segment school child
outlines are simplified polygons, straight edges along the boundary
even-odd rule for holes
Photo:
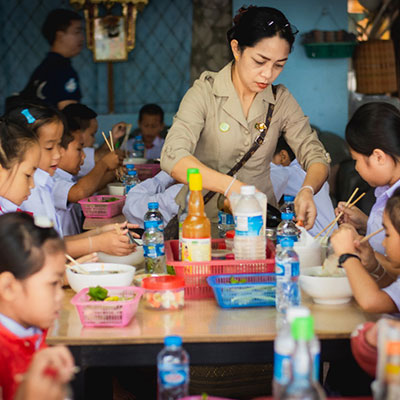
[[[53,194],[54,182],[53,177],[60,161],[60,146],[64,128],[63,116],[58,110],[45,106],[32,104],[23,108],[27,110],[24,115],[19,107],[10,111],[7,116],[10,120],[15,121],[37,133],[41,150],[39,166],[34,175],[35,186],[28,199],[21,204],[21,209],[37,216],[45,215],[52,221],[57,232],[62,236],[62,228],[61,223],[56,213]],[[135,250],[135,245],[129,243],[129,239],[126,235],[127,223],[120,224],[121,234],[115,229],[115,225],[111,224],[95,230],[86,232],[80,235],[69,236],[65,237],[68,253],[74,258],[90,253],[100,251],[116,255],[126,255]]]
[[[33,179],[34,173],[39,163],[40,155],[40,147],[36,135],[30,130],[11,122],[4,118],[0,118],[0,214],[16,211],[20,210],[19,207],[23,201],[27,199],[34,184]]]
[[[145,152],[144,157],[148,159],[155,159],[160,158],[164,140],[161,135],[165,127],[164,120],[164,112],[161,107],[156,104],[146,104],[140,109],[138,123],[139,132],[134,136],[141,135],[145,146]],[[127,146],[127,150],[132,152],[134,143],[135,137],[128,139]]]
[[[341,221],[351,224],[361,233],[371,234],[382,227],[382,217],[386,202],[400,185],[400,110],[388,103],[375,103],[366,104],[357,109],[346,128],[346,140],[349,145],[352,157],[356,162],[355,168],[363,179],[372,187],[376,187],[375,191],[376,201],[371,210],[369,217],[356,207],[345,208],[343,202],[339,203],[335,213],[343,211],[344,215]],[[362,244],[356,244],[360,256],[367,270],[376,273],[382,268],[395,275],[399,274],[398,266],[384,256],[385,252],[382,242],[385,234],[381,232]],[[380,285],[390,282],[384,279]]]
[[[65,268],[65,246],[53,228],[37,226],[33,217],[25,213],[6,213],[0,216],[0,366],[0,391],[4,400],[13,400],[17,389],[19,376],[27,371],[35,353],[41,349],[47,347],[45,341],[47,329],[51,326],[61,309],[63,296],[62,285],[62,280]],[[53,354],[56,370],[65,383],[72,377],[74,362],[68,349],[64,348]]]
[[[302,168],[295,157],[294,153],[285,140],[282,135],[278,140],[276,149],[272,160],[270,176],[274,189],[279,186],[280,176],[282,170],[287,172],[287,183],[283,190],[284,194],[293,196],[295,197],[301,188],[305,179],[306,173]],[[335,218],[335,213],[329,193],[329,186],[328,182],[325,182],[318,193],[314,197],[315,204],[317,209],[317,216],[314,225],[309,231],[310,234],[314,236],[318,233]],[[277,197],[277,201],[281,200]]]
[[[84,147],[85,159],[84,163],[79,171],[78,176],[80,178],[88,174],[102,158],[108,155],[110,151],[105,142],[101,147],[95,150],[94,146],[95,142],[95,136],[98,130],[97,113],[85,105],[78,103],[67,106],[63,110],[63,112],[69,122],[77,125],[82,134]],[[126,129],[126,125],[124,122],[120,122],[112,127],[112,139],[115,147],[119,140],[119,139],[125,135]],[[113,172],[109,172],[106,179],[107,183],[113,180],[115,176]],[[116,151],[119,156],[119,160],[122,165],[123,153]],[[109,136],[107,132],[107,137]]]

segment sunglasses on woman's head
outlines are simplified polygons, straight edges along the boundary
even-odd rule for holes
[[[274,25],[278,28],[275,30],[280,31],[289,31],[294,35],[296,35],[299,31],[296,26],[293,25],[289,23],[284,24],[283,26],[279,23],[273,20],[271,20],[267,22],[265,30],[271,29]]]

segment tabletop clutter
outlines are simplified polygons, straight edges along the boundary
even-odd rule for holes
[[[338,260],[332,255],[325,236],[314,238],[302,227],[295,223],[294,197],[285,195],[281,211],[281,221],[276,229],[266,228],[267,200],[265,194],[257,192],[254,186],[242,186],[241,193],[230,196],[232,215],[223,211],[219,212],[219,239],[211,238],[211,224],[205,213],[202,192],[202,177],[197,168],[188,170],[189,192],[185,208],[179,217],[179,240],[163,241],[164,222],[157,202],[151,202],[144,217],[143,250],[144,274],[135,275],[135,266],[119,265],[115,263],[100,263],[84,264],[87,274],[72,266],[66,271],[70,285],[77,293],[71,301],[77,308],[83,327],[127,326],[134,316],[142,298],[147,312],[184,312],[185,302],[214,297],[219,306],[226,309],[249,307],[275,307],[282,318],[279,331],[274,343],[274,368],[273,389],[275,398],[290,398],[300,388],[317,399],[326,398],[319,381],[319,342],[314,333],[313,319],[309,309],[301,305],[301,288],[319,304],[338,304],[350,301],[352,292],[344,270],[338,267]],[[188,396],[189,356],[182,347],[182,338],[168,335],[165,339],[165,347],[157,357],[159,399],[178,399]],[[136,176],[128,163],[128,172],[124,185],[128,192],[131,180]],[[112,203],[106,195],[87,202],[95,205],[99,202],[108,205]],[[347,203],[352,201],[356,190]]]

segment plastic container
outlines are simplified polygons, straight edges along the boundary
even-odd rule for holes
[[[146,306],[153,309],[162,310],[176,310],[184,307],[184,279],[176,276],[166,275],[162,276],[153,276],[142,279],[142,286],[146,291],[144,295],[144,298]]]
[[[293,222],[294,214],[292,213],[288,213],[282,212],[281,216],[282,220],[280,224],[278,225],[277,230],[277,237],[276,235],[277,243],[278,244],[280,243],[282,239],[287,238],[292,239],[294,243],[298,241],[299,231],[294,221]]]
[[[215,260],[204,262],[190,262],[180,261],[178,256],[179,246],[178,240],[165,241],[165,248],[167,268],[168,272],[184,278],[185,282],[185,299],[192,299],[213,298],[213,290],[208,284],[206,278],[212,275],[235,274],[273,273],[275,269],[275,246],[269,241],[266,250],[266,259],[262,260],[234,260],[230,259],[220,260]],[[212,239],[212,249],[226,249],[225,239]]]
[[[166,272],[165,265],[165,256],[164,237],[162,232],[158,228],[158,221],[147,221],[147,227],[142,236],[145,261],[145,271],[148,273],[161,273],[161,274]]]
[[[276,279],[275,274],[265,274],[245,274],[221,275],[211,276],[207,278],[207,282],[212,288],[214,292],[215,298],[220,307],[226,308],[243,307],[270,306],[275,306],[275,293]]]
[[[164,224],[163,217],[160,211],[159,210],[159,203],[157,202],[149,202],[148,205],[148,210],[144,216],[144,229],[147,229],[149,220],[150,221],[156,221],[158,225],[158,229],[162,232],[164,231]]]
[[[125,201],[125,196],[109,195],[96,195],[98,196],[93,196],[83,199],[77,202],[81,205],[85,217],[90,218],[110,218],[117,215],[121,214]],[[109,199],[116,199],[112,201]]]
[[[295,197],[290,195],[284,195],[284,202],[280,208],[280,211],[283,213],[291,213],[295,214],[295,210],[294,203]]]
[[[137,135],[134,140],[132,156],[134,158],[143,158],[144,156],[145,150],[145,146],[143,140],[142,135]]]
[[[235,231],[233,230],[228,230],[225,235],[225,239],[226,249],[231,250],[233,250],[234,245],[234,241]]]
[[[77,308],[82,325],[89,327],[120,327],[128,325],[137,310],[140,298],[144,292],[143,288],[132,286],[127,287],[105,287],[108,291],[108,296],[118,296],[133,299],[121,301],[93,301],[89,300],[88,292],[88,288],[84,288],[71,299],[71,303],[77,307]]]
[[[235,223],[233,215],[220,210],[218,212],[218,226],[219,236],[220,238],[224,238],[226,234],[227,231],[234,230],[235,228]]]
[[[139,183],[140,183],[139,179],[137,175],[137,171],[135,170],[129,170],[125,179],[125,193],[128,194],[130,190],[134,187]]]
[[[112,182],[114,183],[110,183],[107,185],[108,191],[110,195],[124,196],[125,194],[125,185],[121,182]]]

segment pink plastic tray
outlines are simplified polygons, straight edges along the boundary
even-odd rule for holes
[[[81,206],[85,217],[90,218],[110,218],[117,215],[121,214],[125,201],[125,196],[109,195],[96,195],[98,196],[93,196],[83,199],[78,202]],[[116,198],[117,200],[110,202],[103,201],[111,198]]]

